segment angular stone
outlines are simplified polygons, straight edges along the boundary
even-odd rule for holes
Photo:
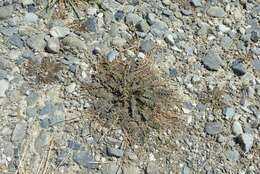
[[[207,10],[207,14],[212,17],[219,17],[217,18],[221,17],[224,17],[226,13],[225,12],[223,8],[214,6],[215,7],[211,7]]]
[[[107,150],[107,154],[110,156],[114,156],[118,158],[122,157],[124,155],[124,151],[120,149],[114,148],[112,148],[108,147]]]
[[[51,53],[58,53],[60,49],[60,43],[58,38],[56,38],[52,37],[52,38],[47,39],[47,48],[46,46],[47,50],[48,51]]]
[[[16,143],[18,143],[22,142],[22,141],[24,138],[26,134],[27,126],[26,122],[25,121],[21,121],[23,122],[17,123],[12,135],[12,141]]]
[[[222,132],[223,131],[223,127],[221,123],[219,122],[210,122],[206,124],[205,131],[210,135],[216,135]]]
[[[97,30],[97,21],[96,17],[92,16],[92,17],[87,18],[86,22],[84,24],[86,28],[87,31],[92,32],[96,32]]]
[[[239,76],[242,76],[246,74],[246,68],[245,68],[243,63],[241,61],[237,60],[233,62],[231,67],[234,73]]]
[[[65,45],[79,49],[86,49],[86,45],[85,42],[78,38],[73,36],[68,36],[66,37],[62,40],[62,41],[64,45]]]
[[[240,138],[240,144],[242,147],[242,148],[245,152],[249,152],[253,145],[254,138],[253,135],[245,133],[241,135]]]
[[[45,34],[36,34],[38,35],[34,35],[30,37],[27,41],[27,45],[34,50],[39,51],[44,51],[44,50],[46,46],[46,42],[44,38],[45,38]]]
[[[4,80],[0,80],[0,97],[6,97],[5,91],[6,92],[8,90],[9,86],[9,82],[8,81],[3,79]]]
[[[66,27],[59,26],[55,26],[50,29],[50,34],[54,37],[59,38],[63,38],[68,35],[70,34],[70,29]]]
[[[132,13],[130,13],[126,16],[125,20],[126,24],[131,26],[135,26],[136,24],[142,20],[142,18],[136,14]]]
[[[232,107],[225,107],[223,111],[223,113],[226,117],[228,119],[232,118],[235,114],[235,109]]]
[[[73,156],[73,160],[78,164],[81,166],[85,167],[86,168],[96,168],[96,164],[94,159],[88,152],[84,151],[76,151],[78,152],[74,152]]]
[[[214,52],[209,52],[202,60],[202,62],[207,69],[209,70],[216,71],[220,68],[222,64],[222,60],[218,54]]]
[[[19,48],[22,48],[24,45],[24,43],[22,39],[20,38],[22,37],[20,37],[16,34],[12,35],[9,37],[9,40],[10,44],[11,44]]]
[[[232,126],[232,132],[237,136],[243,133],[243,130],[241,125],[239,121],[235,121]]]
[[[232,161],[238,161],[240,157],[240,155],[238,151],[236,150],[228,150],[226,153],[227,160]]]

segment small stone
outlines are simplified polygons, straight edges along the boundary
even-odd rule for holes
[[[45,34],[36,34],[38,35],[34,35],[30,37],[27,41],[27,45],[34,50],[39,51],[44,51],[44,50],[46,46],[46,42],[44,38],[45,36]]]
[[[232,107],[225,107],[223,111],[223,113],[226,117],[228,119],[232,118],[235,114],[235,109]]]
[[[229,150],[226,152],[226,156],[227,160],[231,161],[235,161],[234,162],[239,160],[240,156],[239,152],[236,150]]]
[[[31,92],[26,98],[27,105],[30,106],[36,104],[37,100],[39,99],[39,95],[35,92]]]
[[[182,170],[182,174],[191,174],[191,169],[187,166],[185,165]]]
[[[68,147],[73,150],[79,150],[81,146],[80,144],[72,140],[68,140]]]
[[[140,50],[145,53],[147,53],[151,51],[153,49],[155,45],[153,40],[149,39],[144,39],[146,40],[141,41]]]
[[[124,17],[124,11],[120,10],[118,10],[114,15],[115,20],[117,21],[121,21]]]
[[[169,0],[162,0],[162,4],[166,6],[169,6],[171,3],[171,1]]]
[[[26,122],[24,121],[19,122],[21,123],[17,123],[12,135],[12,141],[16,143],[18,143],[22,142],[22,141],[24,138],[26,134],[27,126]]]
[[[26,50],[25,50],[22,55],[24,57],[22,58],[29,59],[33,59],[31,58],[35,55],[34,54],[30,49]]]
[[[69,28],[60,26],[55,26],[50,29],[50,34],[54,37],[59,38],[63,38],[68,35],[70,34],[70,32]]]
[[[24,43],[22,39],[16,34],[12,35],[9,37],[9,43],[19,48],[22,48],[24,45]]]
[[[172,34],[168,33],[169,34],[166,34],[165,38],[164,38],[166,42],[170,44],[170,45],[174,45],[175,43],[174,39]]]
[[[235,133],[233,134],[237,136],[243,133],[243,130],[241,125],[239,121],[235,121],[232,126],[232,132]]]
[[[250,38],[253,42],[257,43],[260,37],[260,34],[259,35],[257,31],[253,31],[251,32],[251,36]],[[260,33],[260,32],[259,33]]]
[[[37,152],[41,154],[41,153],[45,152],[45,148],[48,146],[50,139],[50,133],[45,130],[42,130],[36,138],[34,143],[34,147]]]
[[[63,40],[62,39],[64,45],[65,45],[79,49],[86,49],[86,45],[85,42],[80,39],[76,37],[70,36],[65,37]]]
[[[13,11],[13,6],[11,5],[7,5],[9,6],[4,6],[0,7],[0,20],[3,20],[7,18],[12,15]]]
[[[219,17],[224,17],[226,13],[225,12],[223,8],[219,7],[218,7],[214,6],[216,7],[211,7],[207,10],[207,14],[212,17],[216,17],[221,18]]]
[[[102,174],[122,174],[122,170],[120,166],[115,163],[110,163],[106,165],[104,165],[104,168],[102,170]]]
[[[26,114],[28,118],[31,118],[36,116],[37,114],[37,108],[33,107],[33,108],[30,107],[26,109]]]
[[[202,5],[201,0],[191,0],[192,5],[194,5],[196,7],[201,7]]]
[[[141,174],[141,172],[139,168],[135,165],[128,165],[127,167],[127,165],[123,167],[123,173],[126,174]]]
[[[49,119],[46,115],[45,117],[40,119],[40,127],[46,129],[48,129],[50,125],[49,120]]]
[[[222,124],[219,122],[210,122],[206,124],[205,131],[210,135],[216,135],[222,132],[223,130]]]
[[[118,48],[120,48],[126,45],[127,42],[124,38],[117,36],[115,37],[114,37],[112,41],[112,45]]]
[[[96,32],[97,28],[97,22],[96,17],[92,16],[94,17],[91,17],[87,18],[86,22],[84,24],[85,26],[87,31],[92,32]]]
[[[127,25],[134,26],[139,22],[143,19],[142,18],[136,14],[130,13],[125,17],[125,21]]]
[[[119,54],[117,51],[113,50],[111,51],[107,54],[107,58],[109,62],[111,62],[116,59]]]
[[[239,76],[242,76],[246,74],[246,70],[243,63],[241,61],[237,60],[233,62],[231,67],[234,73]]]
[[[254,59],[252,63],[254,68],[256,71],[260,72],[260,60],[258,59]]]
[[[21,0],[23,6],[26,6],[34,3],[34,1],[32,0]]]
[[[157,20],[156,19],[156,15],[153,13],[148,13],[147,17],[146,15],[147,21],[150,25],[154,24]]]
[[[241,135],[240,138],[240,144],[242,148],[245,152],[249,152],[253,145],[254,138],[253,135],[245,133]]]
[[[230,28],[225,25],[221,24],[218,26],[219,31],[223,32],[224,33],[231,31],[230,30]]]
[[[136,24],[136,27],[137,31],[144,32],[145,32],[145,33],[149,31],[149,27],[150,28],[148,24],[145,20],[142,20]]]
[[[152,34],[156,37],[161,37],[168,31],[168,27],[166,23],[162,21],[157,20],[157,21],[152,24],[150,28],[151,28],[150,30]]]
[[[47,39],[47,47],[46,48],[48,52],[53,53],[58,53],[60,49],[60,43],[58,38],[50,37],[52,38]]]
[[[24,18],[24,21],[30,23],[37,23],[38,19],[38,16],[36,14],[32,13],[27,13]]]
[[[86,168],[96,168],[96,164],[94,159],[88,152],[84,151],[77,151],[75,152],[74,152],[73,156],[73,160],[78,164],[81,166],[85,167]]]
[[[107,154],[110,156],[114,156],[118,158],[122,157],[124,155],[124,151],[120,149],[114,148],[112,148],[108,147],[107,150]]]
[[[54,105],[50,102],[46,102],[45,106],[40,110],[39,114],[42,115],[46,115],[53,114],[54,113],[56,109]]]
[[[209,52],[202,60],[202,62],[207,69],[209,70],[216,71],[220,68],[222,64],[222,60],[218,54],[214,52]]]
[[[9,82],[8,81],[3,79],[4,80],[0,80],[0,99],[2,97],[6,97],[5,91],[6,92],[8,90],[9,86]]]

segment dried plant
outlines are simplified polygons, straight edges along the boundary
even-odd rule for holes
[[[126,59],[127,60],[118,59],[111,62],[101,56],[93,67],[95,73],[92,78],[93,83],[86,85],[85,87],[89,92],[89,94],[92,98],[93,111],[104,121],[108,124],[115,124],[119,125],[124,129],[128,131],[128,133],[136,138],[143,138],[145,134],[149,129],[149,127],[155,128],[159,128],[163,125],[175,122],[176,120],[176,113],[173,108],[176,100],[173,90],[170,90],[159,75],[160,74],[154,67],[152,61],[147,58],[138,61]]]
[[[63,69],[63,67],[60,63],[52,62],[51,59],[47,58],[44,58],[41,63],[38,64],[31,61],[27,62],[26,67],[27,72],[28,76],[35,78],[36,81],[42,83],[51,83],[57,80],[57,73]]]

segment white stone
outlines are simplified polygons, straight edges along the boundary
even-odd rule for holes
[[[0,80],[0,97],[5,97],[6,96],[5,93],[6,91],[9,87],[9,82],[5,80]]]

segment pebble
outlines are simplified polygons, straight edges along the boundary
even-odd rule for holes
[[[68,147],[73,150],[79,150],[81,146],[80,144],[72,140],[68,140]]]
[[[185,165],[182,170],[181,174],[191,174],[192,173],[190,168],[189,167]]]
[[[164,40],[165,38],[165,41],[171,45],[174,45],[175,43],[173,35],[171,33],[167,33],[169,34],[166,34]]]
[[[86,168],[96,168],[96,166],[94,158],[86,151],[78,151],[74,152],[73,156],[73,160],[78,164],[81,166],[85,167]]]
[[[224,17],[226,14],[223,8],[214,6],[212,7],[211,7],[207,10],[207,14],[212,17],[218,17],[216,18]]]
[[[220,68],[222,64],[222,60],[218,54],[214,52],[209,52],[202,60],[202,62],[206,68],[207,69],[212,71],[216,71]]]
[[[27,127],[27,123],[24,121],[20,121],[22,122],[17,123],[13,132],[12,137],[12,141],[16,143],[18,143],[22,142],[26,134]]]
[[[22,48],[24,45],[24,43],[22,39],[20,38],[22,37],[20,37],[16,34],[12,35],[9,37],[9,43],[19,48]]]
[[[223,113],[227,119],[228,119],[232,118],[235,114],[235,109],[232,107],[226,107],[223,109]]]
[[[6,92],[8,90],[9,86],[9,82],[6,80],[2,79],[1,81],[0,79],[0,97],[6,97],[5,91]]]
[[[219,134],[223,131],[223,127],[221,123],[219,122],[210,122],[206,124],[205,131],[210,135],[215,135]]]
[[[114,156],[118,158],[122,157],[124,155],[124,151],[120,149],[116,148],[112,148],[108,147],[107,150],[108,157],[109,156]]]
[[[239,121],[235,121],[232,126],[232,132],[235,133],[233,134],[237,136],[243,133],[243,130],[241,125]]]
[[[127,165],[129,166],[124,166],[123,169],[123,173],[126,174],[141,174],[141,172],[139,168],[135,165]]]
[[[252,63],[254,68],[256,71],[260,72],[260,60],[258,59],[254,59]]]
[[[125,17],[125,21],[127,25],[131,26],[135,26],[136,24],[142,20],[142,18],[136,14],[132,13],[131,13],[127,14],[127,16]]]
[[[70,29],[66,27],[60,26],[55,26],[51,28],[50,31],[51,36],[58,38],[64,38],[66,36],[70,34]]]
[[[157,37],[161,37],[168,31],[168,27],[166,23],[162,21],[156,20],[158,21],[154,22],[151,26],[151,29],[150,30],[153,35],[153,36]]]
[[[11,5],[7,5],[9,6],[4,6],[0,7],[0,20],[3,20],[7,18],[12,15],[13,11],[13,6]]]
[[[38,16],[36,14],[32,13],[27,13],[24,17],[24,21],[30,23],[37,23],[38,19]]]
[[[148,53],[149,52],[154,48],[155,44],[153,40],[149,39],[144,39],[146,40],[141,41],[140,50],[144,52],[144,53]]]
[[[78,38],[73,36],[68,36],[66,37],[62,40],[63,44],[74,48],[81,49],[86,49],[86,46],[85,42]]]
[[[109,51],[109,52],[106,57],[107,57],[108,61],[112,62],[114,60],[118,57],[119,53],[115,50],[113,50]]]
[[[92,16],[93,17],[88,17],[85,23],[84,24],[87,31],[92,32],[96,32],[97,30],[97,22],[96,17]]]
[[[50,37],[52,38],[49,38],[45,41],[47,41],[47,46],[46,48],[48,52],[53,53],[58,53],[60,49],[60,42],[58,38]]]
[[[249,152],[253,145],[254,138],[252,134],[243,133],[239,138],[240,138],[240,144],[242,148],[246,153]]]
[[[46,42],[44,38],[45,38],[45,34],[36,34],[38,35],[34,35],[30,37],[27,41],[27,45],[31,48],[36,51],[44,51],[44,50],[46,46]]]
[[[139,21],[136,25],[136,27],[137,31],[144,32],[145,32],[145,33],[149,31],[150,28],[148,24],[145,20],[143,20]]]
[[[232,64],[232,66],[231,67],[234,73],[239,76],[242,76],[246,74],[246,70],[243,63],[241,61],[237,60],[235,60]]]
[[[201,0],[191,0],[192,5],[194,5],[196,7],[201,7],[202,5]]]
[[[35,92],[30,92],[30,93],[26,98],[27,105],[30,106],[35,104],[39,98],[39,94],[38,94]]]
[[[229,150],[226,152],[226,156],[227,160],[232,161],[234,162],[239,160],[240,156],[239,152],[236,150]]]

